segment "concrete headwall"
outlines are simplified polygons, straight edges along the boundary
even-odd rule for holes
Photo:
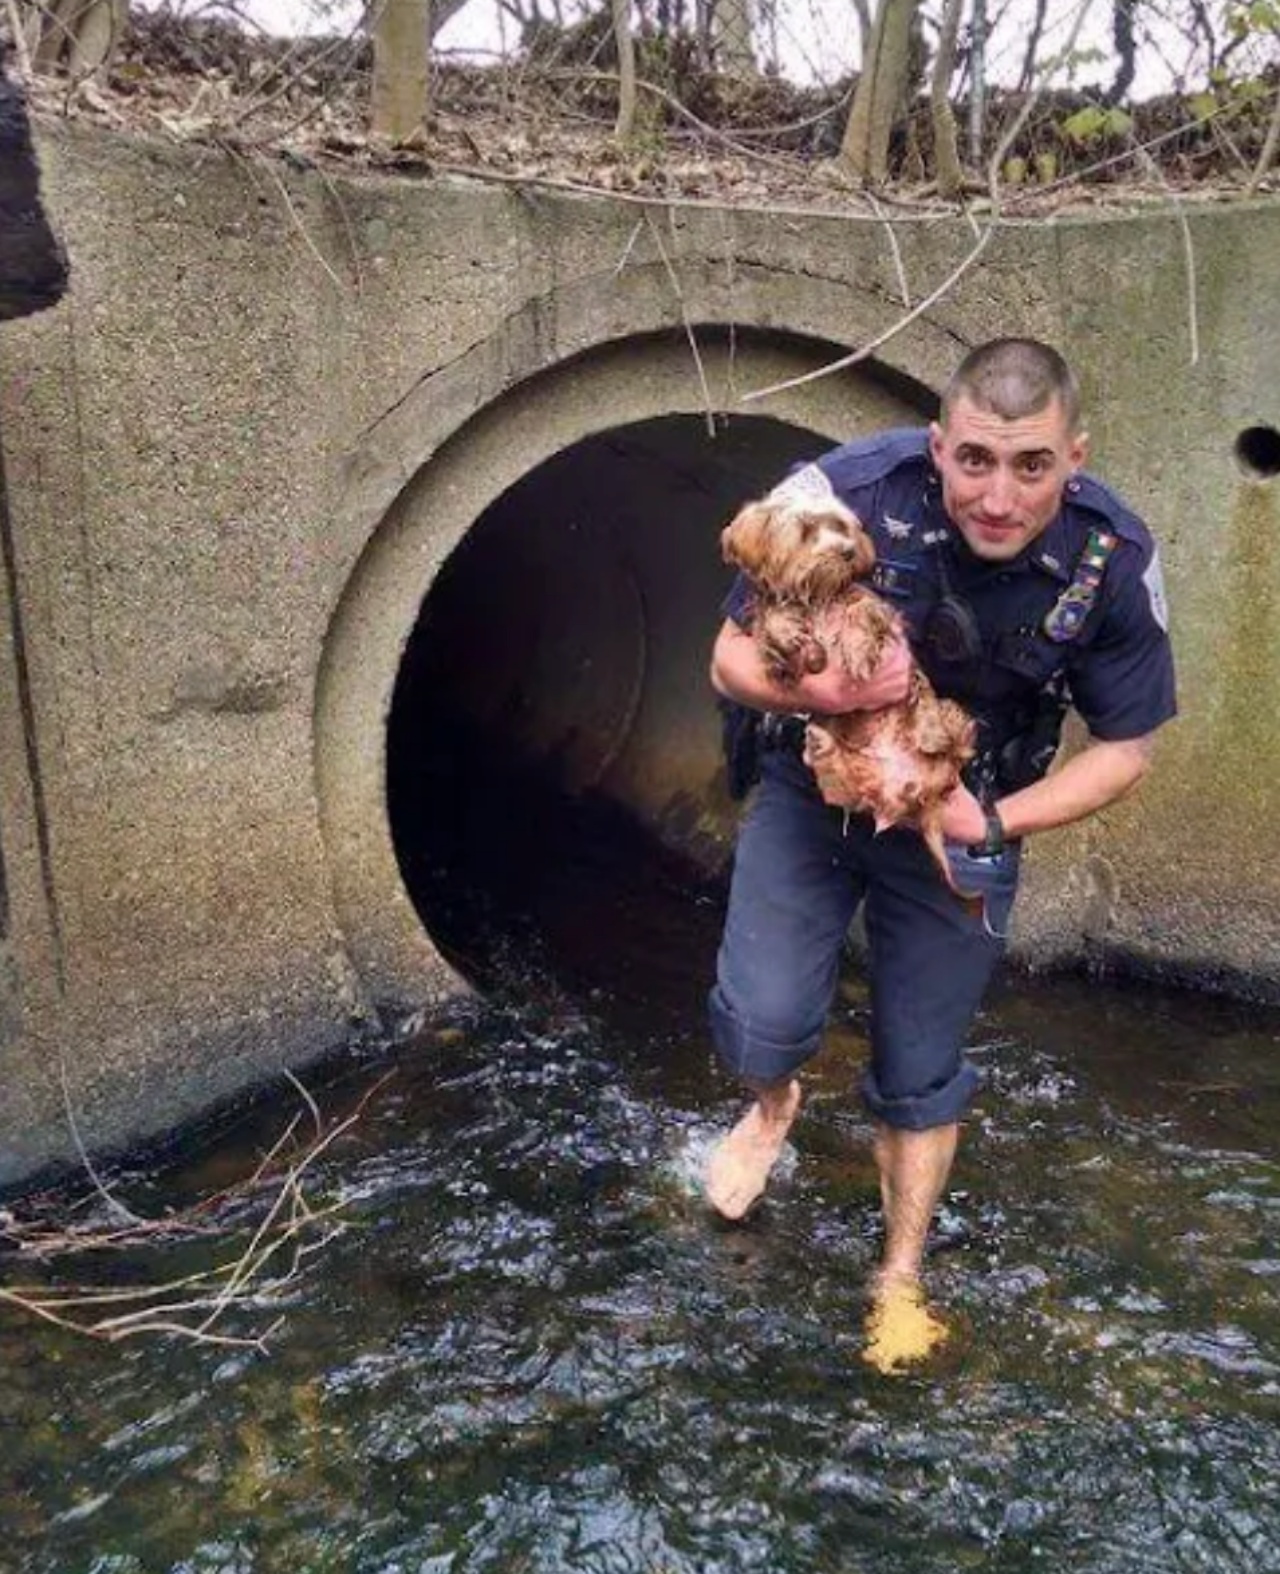
[[[385,728],[400,657],[438,569],[481,512],[532,468],[582,438],[652,416],[740,409],[739,394],[804,372],[882,333],[903,315],[901,277],[918,301],[955,269],[974,242],[964,221],[879,222],[699,208],[672,209],[474,184],[324,176],[50,125],[40,139],[46,200],[72,260],[74,287],[52,312],[0,329],[0,421],[11,563],[0,587],[0,839],[9,890],[0,947],[0,1183],[68,1154],[67,1100],[88,1142],[107,1147],[167,1127],[281,1066],[321,1053],[380,1011],[406,1009],[461,987],[432,947],[400,880],[386,814]],[[1154,780],[1138,799],[1035,845],[1017,932],[1024,953],[1057,960],[1094,944],[1280,993],[1280,874],[1267,852],[1280,755],[1280,645],[1270,611],[1279,590],[1275,487],[1242,474],[1233,447],[1245,428],[1280,425],[1280,328],[1273,313],[1280,203],[1173,213],[1000,227],[979,264],[863,365],[751,407],[828,439],[921,413],[965,346],[1002,331],[1030,332],[1063,345],[1083,374],[1098,467],[1147,515],[1165,545],[1185,716],[1167,730]],[[694,734],[676,786],[705,792],[712,831],[729,834],[709,727]],[[664,771],[632,770],[619,790],[640,814],[661,819]],[[695,694],[716,609],[684,611]]]

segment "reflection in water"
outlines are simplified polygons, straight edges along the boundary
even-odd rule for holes
[[[344,1200],[350,1227],[292,1285],[286,1323],[269,1356],[158,1342],[110,1349],[0,1313],[3,1567],[25,1574],[611,1571],[929,1574],[982,1571],[1263,1570],[1280,1567],[1280,1191],[1276,1020],[1223,1004],[1074,982],[1008,988],[981,1023],[977,1055],[987,1075],[937,1231],[928,1289],[950,1338],[925,1365],[887,1379],[864,1361],[868,1280],[878,1253],[875,1175],[866,1124],[851,1094],[865,1047],[863,999],[852,975],[780,1177],[757,1217],[733,1228],[708,1216],[692,1182],[701,1154],[739,1109],[736,1091],[714,1071],[697,1004],[715,932],[715,912],[686,901],[669,930],[649,915],[654,977],[682,980],[658,999],[580,979],[554,986],[521,942],[527,972],[497,1003],[463,1009],[396,1053],[396,1074],[317,1175],[324,1194]],[[284,1120],[276,1109],[154,1182],[158,1195],[187,1195],[239,1151],[246,1171]],[[188,1272],[199,1253],[191,1246],[130,1260],[126,1271]],[[353,1107],[382,1064],[322,1091],[329,1114]],[[244,1310],[243,1327],[262,1327],[279,1309]]]

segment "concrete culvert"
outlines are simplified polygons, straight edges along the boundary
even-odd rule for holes
[[[367,521],[367,534],[334,606],[317,675],[314,737],[317,798],[339,936],[366,999],[391,1022],[443,1001],[468,982],[486,990],[507,971],[504,960],[551,942],[572,968],[590,959],[598,983],[610,989],[624,967],[641,990],[659,945],[669,948],[670,902],[659,934],[604,935],[603,916],[645,911],[629,894],[646,881],[681,882],[674,914],[715,912],[687,883],[718,879],[727,864],[736,810],[725,795],[717,714],[706,665],[729,572],[720,560],[719,532],[737,504],[771,485],[791,462],[857,433],[918,421],[934,396],[901,373],[877,365],[807,380],[840,351],[832,344],[742,329],[700,334],[702,381],[692,375],[687,339],[673,334],[628,337],[567,360],[496,394],[433,446],[423,428],[440,417],[441,390],[429,379],[372,432],[351,462],[347,509]],[[763,412],[734,413],[707,431],[701,389],[722,390],[729,408],[745,390],[787,384]],[[477,398],[470,371],[459,392]]]
[[[730,573],[720,558],[719,531],[739,502],[771,485],[790,464],[828,448],[830,440],[774,419],[736,416],[711,437],[701,417],[673,416],[627,424],[579,442],[540,464],[490,506],[441,568],[406,649],[390,716],[387,757],[389,814],[401,876],[430,936],[459,971],[482,987],[489,987],[534,936],[543,955],[579,979],[612,986],[622,970],[634,974],[668,965],[672,936],[653,946],[627,939],[629,923],[643,923],[648,884],[715,880],[727,860],[733,817],[721,771],[718,713],[706,678],[707,658]]]

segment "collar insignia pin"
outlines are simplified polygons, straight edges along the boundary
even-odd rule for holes
[[[914,527],[913,522],[900,520],[886,514],[884,518],[884,526],[891,539],[898,540],[906,540],[911,534]]]

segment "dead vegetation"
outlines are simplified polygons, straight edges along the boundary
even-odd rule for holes
[[[617,139],[618,89],[610,37],[591,34],[538,39],[525,53],[486,66],[435,59],[429,116],[420,134],[398,146],[368,133],[372,49],[364,32],[289,41],[272,40],[215,17],[191,18],[164,11],[134,13],[109,69],[91,78],[37,79],[30,88],[38,113],[86,120],[111,129],[278,156],[296,165],[398,173],[411,179],[459,173],[483,179],[555,185],[658,199],[830,207],[866,206],[834,162],[854,83],[804,89],[765,74],[743,79],[706,72],[677,36],[638,40],[639,103],[631,136]],[[995,95],[989,106],[984,166],[965,189],[980,202],[991,186],[985,163],[999,149],[1002,211],[1042,214],[1067,206],[1167,202],[1171,195],[1219,200],[1280,185],[1278,176],[1257,177],[1280,81],[1277,68],[1266,92],[1193,106],[1179,95],[1135,106],[1123,122],[1095,116],[1087,94],[1056,92]],[[874,194],[888,204],[937,206],[927,99],[922,95],[894,134],[891,182]]]
[[[90,1189],[76,1198],[69,1184],[23,1200],[20,1210],[0,1210],[0,1306],[108,1344],[147,1335],[175,1336],[196,1343],[264,1349],[283,1320],[283,1307],[304,1265],[345,1227],[342,1204],[317,1196],[316,1172],[323,1157],[358,1125],[368,1104],[388,1079],[380,1078],[346,1117],[327,1123],[311,1094],[289,1076],[303,1103],[249,1177],[187,1205],[145,1218],[126,1206],[85,1158]],[[163,1278],[155,1265],[172,1262],[185,1248],[213,1264]]]

